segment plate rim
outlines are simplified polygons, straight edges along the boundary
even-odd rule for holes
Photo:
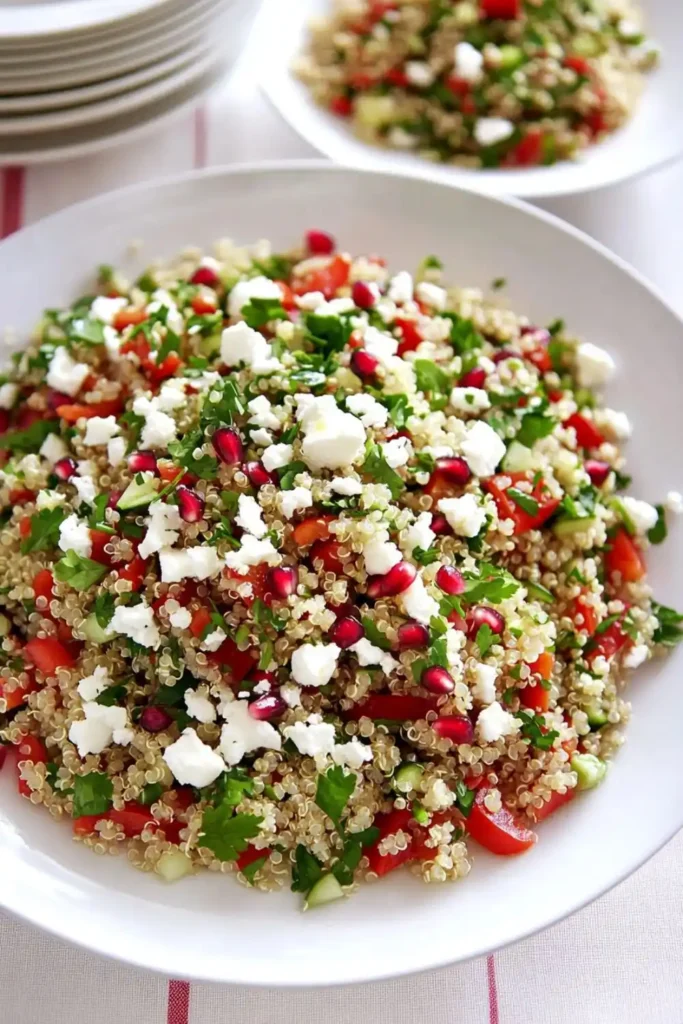
[[[336,164],[326,160],[298,158],[267,161],[249,161],[232,165],[221,165],[169,175],[115,189],[70,205],[25,227],[0,243],[0,251],[12,246],[15,239],[33,235],[37,240],[43,230],[76,213],[85,213],[101,204],[120,204],[133,194],[180,186],[216,177],[231,178],[269,173],[295,175],[304,173],[369,175],[425,183],[423,175],[394,169],[381,170]],[[278,987],[306,989],[365,983],[398,977],[409,977],[415,974],[469,961],[514,944],[542,932],[579,911],[620,884],[659,852],[683,827],[683,807],[674,825],[666,827],[645,852],[636,854],[608,884],[588,887],[587,894],[568,910],[560,910],[545,922],[526,927],[513,937],[494,945],[486,944],[454,960],[448,953],[410,968],[383,968],[359,975],[357,968],[343,976],[305,983],[285,977],[277,981]],[[519,211],[578,241],[618,269],[659,303],[678,325],[683,339],[683,315],[676,310],[655,284],[623,258],[583,231],[552,213],[515,196],[486,194],[458,183],[435,182],[429,179],[428,186],[449,189]],[[73,932],[67,919],[45,925],[32,910],[21,909],[21,887],[0,891],[2,909],[82,948],[158,974],[169,972],[144,957],[128,958],[118,949],[113,949],[105,931],[99,932],[96,941],[82,939]],[[226,983],[252,988],[273,987],[268,979],[259,980],[217,976],[202,969],[201,964],[190,971],[173,969],[173,976],[193,981]]]
[[[22,4],[17,4],[3,8],[3,23],[0,39],[21,41],[50,38],[61,39],[70,34],[86,32],[110,26],[148,13],[172,3],[174,0],[115,0],[119,11],[113,10],[111,0],[90,0],[87,6],[75,0],[62,0],[57,6],[53,3],[32,4],[28,7]]]

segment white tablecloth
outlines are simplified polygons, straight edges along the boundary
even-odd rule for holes
[[[308,992],[284,992],[174,982],[87,954],[0,913],[0,1023],[5,1024],[319,1024],[543,1024],[683,1024],[683,838],[681,834],[630,880],[569,920],[532,939],[485,959],[414,977],[362,986]],[[141,141],[79,161],[0,171],[0,237],[77,200],[129,183],[205,165],[315,155],[275,114],[258,92],[253,76],[259,57],[246,55],[242,70],[211,97],[202,110]],[[679,286],[683,251],[683,171],[682,164],[612,191],[545,203],[546,207],[594,235],[642,270],[683,311]],[[634,827],[648,828],[639,809],[634,807]]]

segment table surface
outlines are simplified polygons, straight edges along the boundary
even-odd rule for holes
[[[436,1024],[572,1024],[580,1019],[592,1024],[683,1024],[683,873],[679,868],[683,845],[681,834],[629,880],[567,921],[535,937],[488,958],[413,977],[369,985],[304,992],[284,992],[176,982],[95,957],[0,913],[0,1018],[8,1024],[180,1024],[312,1024],[324,1018],[332,1024]],[[257,88],[258,59],[252,44],[236,74],[208,98],[203,108],[142,140],[86,159],[0,172],[0,237],[80,199],[123,185],[208,165],[316,155],[272,110]],[[675,229],[683,214],[683,167],[683,163],[613,190],[545,202],[545,208],[592,234],[646,274],[683,314],[679,283],[683,252],[683,233]],[[634,828],[648,826],[634,811]]]

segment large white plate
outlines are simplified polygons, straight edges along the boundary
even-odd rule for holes
[[[663,165],[683,153],[683,118],[680,111],[680,99],[683,94],[683,61],[679,60],[683,44],[683,4],[674,0],[645,0],[641,1],[651,35],[662,44],[662,67],[648,75],[644,95],[633,119],[613,137],[587,150],[578,160],[559,163],[549,167],[521,169],[468,170],[451,166],[433,164],[412,154],[369,146],[354,137],[346,121],[328,113],[312,101],[309,91],[291,72],[292,59],[304,48],[307,37],[307,24],[311,17],[323,15],[329,11],[333,0],[297,0],[297,4],[284,4],[279,0],[270,0],[261,23],[261,55],[262,83],[269,98],[284,117],[310,144],[337,162],[351,166],[416,173],[431,180],[462,185],[496,195],[510,194],[540,198],[579,192],[613,184]]]
[[[415,971],[482,954],[559,920],[625,877],[668,840],[683,823],[683,778],[678,731],[666,726],[683,716],[683,650],[641,671],[631,688],[634,711],[628,739],[602,787],[569,805],[542,826],[539,846],[520,858],[494,858],[478,852],[470,878],[451,886],[426,886],[401,873],[361,889],[348,901],[301,915],[298,898],[287,892],[266,896],[209,872],[167,888],[156,878],[137,873],[121,858],[98,858],[72,842],[69,830],[18,797],[11,768],[0,774],[0,905],[87,948],[175,976],[273,986],[356,982]],[[683,489],[681,374],[683,359],[683,323],[638,275],[596,243],[541,211],[434,183],[301,162],[210,171],[123,190],[63,211],[0,244],[0,303],[3,319],[26,338],[42,308],[63,304],[90,288],[94,266],[107,261],[135,275],[148,261],[194,243],[207,246],[219,235],[245,242],[268,236],[277,247],[293,244],[308,226],[329,229],[348,250],[382,252],[393,268],[414,267],[425,253],[439,253],[452,280],[483,286],[504,273],[509,279],[509,302],[541,324],[563,315],[573,330],[613,352],[619,369],[607,398],[613,406],[627,409],[635,429],[629,452],[635,493],[657,500],[671,488]],[[683,558],[683,525],[675,527],[665,550],[652,549],[651,574],[657,598],[674,606],[683,604],[681,573],[670,571]],[[131,256],[130,239],[143,239],[143,251]],[[643,338],[647,339],[647,374],[643,373]]]
[[[15,2],[5,0],[2,5],[2,17],[0,21],[0,37],[23,41],[53,35],[63,36],[80,33],[144,15],[173,5],[174,0],[60,0],[49,2],[38,0],[27,0]]]

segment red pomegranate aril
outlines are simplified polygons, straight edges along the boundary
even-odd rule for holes
[[[259,697],[248,705],[248,713],[255,719],[261,721],[269,721],[282,715],[287,709],[287,705],[283,698],[277,694],[270,693]]]
[[[368,581],[367,588],[367,594],[371,599],[375,600],[383,596],[382,584],[384,577],[373,577]]]
[[[123,492],[120,490],[114,490],[109,493],[109,495],[106,508],[116,509]]]
[[[401,561],[392,567],[388,572],[380,578],[382,582],[381,587],[381,596],[396,596],[406,591],[413,583],[417,576],[417,570],[415,566],[406,561]]]
[[[497,364],[507,359],[512,358],[520,359],[523,357],[519,354],[509,349],[504,348],[497,351],[492,357],[492,361]]]
[[[483,389],[487,374],[485,369],[482,367],[475,367],[461,377],[458,383],[460,387],[470,387],[479,389]]]
[[[329,632],[329,636],[332,642],[336,644],[342,649],[347,649],[362,639],[365,635],[365,631],[361,623],[352,617],[339,618]]]
[[[176,491],[179,513],[183,521],[190,523],[197,523],[202,519],[205,508],[205,503],[203,498],[195,491],[181,484]]]
[[[49,388],[46,397],[48,406],[51,411],[55,411],[59,406],[71,404],[73,401],[72,397],[66,394]]]
[[[356,306],[363,309],[369,309],[373,307],[376,301],[375,294],[371,286],[365,282],[361,281],[354,282],[352,290],[352,299]]]
[[[335,239],[327,233],[316,229],[306,232],[306,247],[310,255],[330,255],[335,251],[336,247]]]
[[[468,611],[467,618],[468,633],[471,638],[475,638],[479,628],[487,624],[494,634],[499,635],[503,633],[505,629],[505,620],[501,613],[490,607],[481,605],[477,605]]]
[[[156,473],[157,469],[157,460],[154,454],[150,451],[137,451],[130,454],[128,458],[128,466],[132,473],[143,472],[147,472]]]
[[[244,463],[242,469],[249,481],[256,489],[271,483],[277,484],[277,477],[267,471],[261,462],[255,461]]]
[[[295,593],[298,582],[298,574],[295,568],[287,566],[285,567],[277,567],[270,570],[269,577],[269,583],[274,596],[281,599],[285,599]]]
[[[199,266],[190,279],[190,283],[197,285],[202,285],[213,288],[220,284],[220,279],[216,272],[210,268],[205,266]]]
[[[444,535],[451,532],[451,528],[446,518],[441,514],[436,514],[432,516],[431,529],[437,535]]]
[[[61,481],[68,481],[77,473],[77,466],[75,460],[69,457],[65,457],[58,460],[54,465],[52,471]]]
[[[351,367],[354,373],[363,379],[374,377],[379,366],[379,360],[364,349],[359,349],[353,352],[351,360]]]
[[[419,622],[404,622],[403,625],[398,627],[397,636],[399,648],[403,651],[413,650],[422,647],[427,647],[429,644],[429,630]]]
[[[611,467],[608,463],[598,460],[589,459],[584,463],[584,467],[591,480],[592,484],[597,487],[601,486],[605,482],[611,471]]]
[[[471,475],[470,469],[466,461],[461,457],[443,457],[436,460],[435,469],[442,477],[454,483],[465,484],[469,479]]]
[[[460,571],[454,567],[443,565],[438,571],[436,577],[436,582],[442,591],[450,595],[458,595],[463,593],[465,589],[465,581]]]
[[[440,738],[446,738],[457,744],[471,743],[474,737],[474,730],[470,719],[465,716],[455,715],[444,716],[431,723],[434,730]]]
[[[422,674],[420,681],[421,685],[430,692],[436,694],[446,694],[453,691],[455,684],[453,679],[449,672],[440,666],[433,665],[426,668]]]
[[[242,461],[243,451],[243,444],[238,432],[226,427],[221,427],[216,430],[211,439],[214,448],[220,460],[228,465],[233,465]]]
[[[143,710],[139,720],[139,725],[147,731],[154,733],[159,732],[169,727],[173,720],[171,716],[165,709],[155,706],[148,706]]]

